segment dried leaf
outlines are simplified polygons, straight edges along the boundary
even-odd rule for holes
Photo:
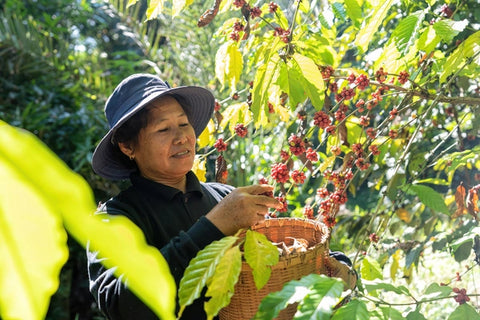
[[[215,2],[214,7],[211,8],[205,11],[200,17],[197,23],[198,28],[199,27],[203,27],[207,25],[214,19],[217,14],[219,10],[219,7],[222,1],[223,0],[215,0]]]
[[[477,192],[480,185],[469,189],[468,194],[467,201],[466,199],[467,205],[467,212],[474,217],[474,219],[478,221],[478,215],[479,211],[478,204],[478,194]]]
[[[216,160],[215,173],[216,171],[216,181],[220,183],[225,183],[227,182],[228,174],[227,167],[227,163],[223,156],[219,155]]]
[[[345,122],[343,122],[339,124],[337,128],[339,136],[340,141],[342,141],[343,145],[347,146],[347,147],[351,145],[349,144],[348,139],[348,135],[347,128]]]
[[[465,203],[465,199],[466,191],[462,184],[461,184],[457,187],[455,195],[455,202],[457,206],[457,210],[455,212],[452,216],[452,218],[456,218],[466,213]]]

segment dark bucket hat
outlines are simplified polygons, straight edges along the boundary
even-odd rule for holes
[[[130,166],[119,157],[118,151],[112,142],[112,138],[119,127],[135,114],[154,100],[162,96],[169,95],[180,97],[180,102],[188,117],[197,137],[198,137],[205,128],[211,117],[214,109],[215,101],[213,94],[208,90],[204,88],[196,86],[184,86],[172,88],[167,83],[156,76],[148,74],[134,74],[124,79],[115,89],[107,101],[105,107],[105,113],[110,129],[100,142],[93,153],[92,162],[93,171],[103,177],[115,180],[125,179],[129,177],[130,173],[137,169],[133,166]]]

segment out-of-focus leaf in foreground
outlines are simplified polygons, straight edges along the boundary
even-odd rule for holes
[[[50,150],[31,133],[11,126],[0,121],[0,208],[0,253],[2,257],[0,268],[0,318],[5,319],[44,319],[48,308],[50,297],[58,288],[60,271],[67,258],[68,252],[65,229],[84,247],[89,240],[92,249],[109,258],[105,263],[107,267],[117,266],[117,274],[123,274],[128,281],[129,288],[135,293],[163,319],[174,319],[175,299],[175,285],[167,264],[159,252],[146,244],[142,232],[129,220],[122,217],[102,220],[99,216],[94,216],[95,204],[91,190],[85,180],[71,170]]]

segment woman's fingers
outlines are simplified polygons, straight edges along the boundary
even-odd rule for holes
[[[243,191],[248,193],[254,196],[253,200],[256,205],[261,205],[267,207],[267,212],[269,208],[281,209],[283,206],[283,204],[272,196],[268,196],[267,194],[273,191],[273,186],[264,184],[262,185],[255,185],[239,188]]]
[[[237,188],[240,189],[241,189],[246,192],[253,195],[259,195],[273,191],[274,187],[270,185],[265,184],[261,184],[259,185],[254,185],[243,187]]]

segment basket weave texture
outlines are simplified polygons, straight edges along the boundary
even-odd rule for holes
[[[318,221],[294,218],[278,218],[274,219],[268,219],[250,228],[263,234],[271,241],[276,243],[284,241],[288,238],[304,239],[309,242],[309,247],[306,252],[302,252],[280,257],[279,263],[272,267],[271,277],[267,283],[261,290],[257,290],[252,275],[252,268],[243,260],[240,276],[235,288],[234,294],[229,305],[221,310],[219,314],[220,320],[242,320],[251,319],[255,314],[262,299],[270,293],[280,291],[285,283],[291,280],[297,280],[306,275],[314,273],[322,274],[326,273],[325,261],[328,255],[328,240],[329,230],[324,224]],[[276,319],[282,320],[292,319],[296,311],[296,305],[291,305],[283,310]]]

